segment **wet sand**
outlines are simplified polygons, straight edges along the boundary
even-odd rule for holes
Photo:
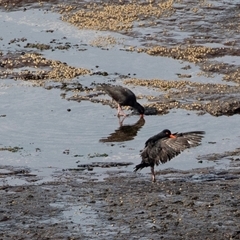
[[[150,182],[150,174],[130,174],[123,171],[109,171],[109,176],[102,181],[94,180],[94,173],[84,173],[77,171],[65,171],[61,173],[56,173],[57,180],[40,184],[34,184],[38,179],[26,170],[20,170],[8,169],[15,178],[24,179],[29,183],[22,186],[1,186],[1,204],[0,219],[1,231],[0,235],[1,239],[201,239],[240,239],[239,211],[240,197],[239,180],[240,170],[218,171],[210,169],[197,169],[190,171],[165,170],[157,173],[157,183]]]

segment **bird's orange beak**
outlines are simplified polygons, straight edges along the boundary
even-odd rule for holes
[[[175,138],[177,137],[171,134],[169,137],[171,138]]]

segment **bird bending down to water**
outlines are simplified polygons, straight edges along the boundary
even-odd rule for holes
[[[118,106],[118,116],[126,116],[122,109],[122,106],[130,106],[136,109],[143,118],[144,112],[144,107],[137,102],[135,94],[129,89],[118,85],[103,84],[101,85],[97,85],[97,90],[102,90],[104,91],[117,102]]]
[[[141,163],[135,166],[135,172],[140,169],[140,170],[146,167],[151,167],[152,181],[155,182],[155,175],[154,166],[169,161],[176,156],[186,149],[200,145],[202,139],[205,132],[203,131],[196,131],[181,133],[176,133],[172,134],[170,130],[166,129],[161,132],[148,139],[145,144],[145,148],[142,150],[141,155],[142,159]]]

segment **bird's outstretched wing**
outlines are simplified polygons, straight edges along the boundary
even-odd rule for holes
[[[165,163],[173,158],[179,154],[186,149],[200,145],[202,139],[205,132],[201,131],[197,131],[193,132],[179,133],[172,134],[177,138],[163,138],[156,141],[150,141],[148,140],[145,147],[141,153],[142,161],[146,163],[159,165],[159,163]]]
[[[181,153],[183,151],[188,148],[195,147],[201,144],[201,141],[205,132],[203,131],[197,131],[193,132],[180,133],[172,134],[177,138],[166,138],[161,141],[161,152],[160,154],[161,158],[159,159],[161,163],[164,163],[170,160],[174,157]],[[157,141],[157,145],[159,144]]]
[[[201,144],[201,141],[204,136],[202,136],[206,133],[203,131],[191,131],[193,132],[178,133],[172,134],[177,138],[168,138],[163,140],[164,143],[170,147],[177,151],[177,150],[182,151],[186,149],[187,148],[189,148],[197,146]]]

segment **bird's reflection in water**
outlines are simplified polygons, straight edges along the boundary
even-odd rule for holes
[[[145,121],[143,117],[141,117],[135,124],[131,125],[122,125],[107,137],[99,140],[101,142],[116,142],[129,141],[134,139],[138,132],[142,127],[145,123]]]

